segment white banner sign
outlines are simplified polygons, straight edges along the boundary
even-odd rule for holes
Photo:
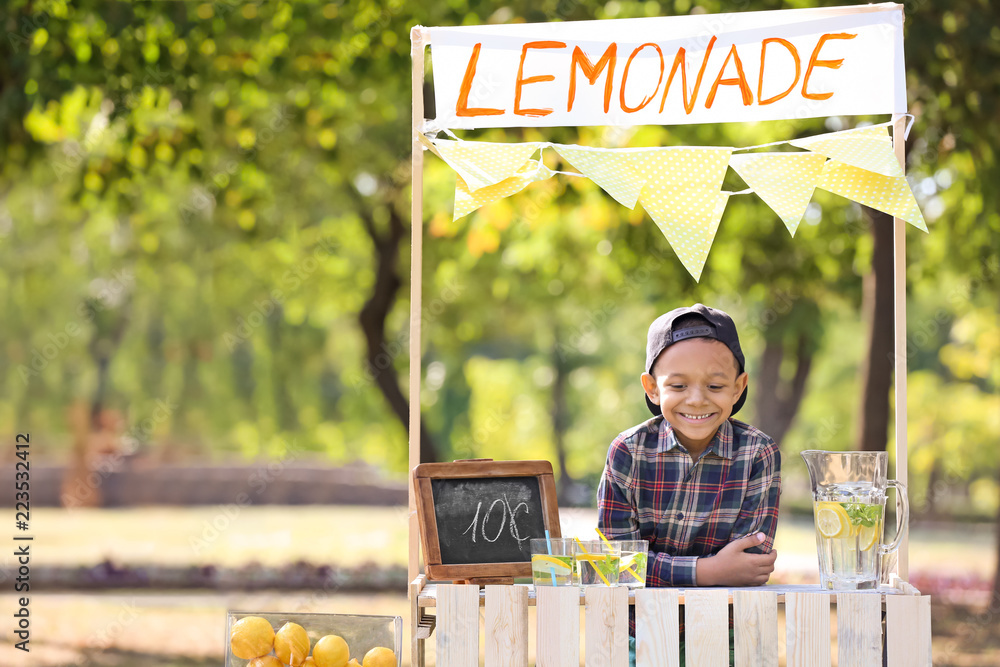
[[[901,4],[884,4],[849,7],[575,22],[429,28],[438,127],[471,129],[485,127],[635,125],[757,121],[828,116],[905,113],[906,105]]]

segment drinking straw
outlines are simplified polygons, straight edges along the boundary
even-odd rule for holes
[[[593,561],[589,559],[584,560],[590,560],[592,566],[594,570],[607,586],[610,586],[610,583],[598,567],[594,566]],[[578,545],[584,554],[589,554],[586,549],[581,542],[577,536],[575,539]]]
[[[547,545],[548,553],[551,557],[553,555],[551,541],[550,536],[550,532],[547,528],[545,531],[545,536]],[[549,568],[553,586],[557,585],[555,572],[552,566],[550,564]]]
[[[599,529],[600,528],[595,528],[595,530],[600,537],[608,547],[612,547],[613,548],[611,543]],[[637,573],[633,570],[631,566],[626,566],[626,570],[630,572],[636,580],[639,580]]]

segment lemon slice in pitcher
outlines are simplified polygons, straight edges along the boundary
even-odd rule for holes
[[[827,538],[834,539],[847,536],[850,531],[850,519],[846,511],[840,503],[827,501],[816,502],[815,510],[816,526],[822,536]]]
[[[876,524],[872,526],[860,526],[858,534],[858,549],[862,551],[867,551],[876,543],[879,532],[879,524]]]

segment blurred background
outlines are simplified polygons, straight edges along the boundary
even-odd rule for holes
[[[144,2],[9,0],[0,9],[0,423],[0,500],[13,514],[14,436],[30,433],[32,512],[32,665],[219,665],[224,648],[225,609],[400,614],[405,620],[410,132],[409,27],[655,16],[844,4],[840,2],[782,2],[519,0],[507,2]],[[779,219],[756,197],[731,199],[700,283],[692,281],[643,210],[626,211],[587,179],[553,178],[453,223],[454,173],[426,153],[421,460],[546,458],[555,466],[564,520],[574,528],[594,525],[594,490],[613,436],[649,416],[639,395],[646,326],[661,312],[698,301],[729,311],[739,326],[751,376],[750,397],[741,415],[781,443],[784,480],[775,582],[818,582],[803,449],[892,449],[892,220],[819,190],[793,241]],[[1000,133],[1000,18],[990,2],[917,0],[904,4],[909,108],[916,118],[907,145],[907,175],[932,233],[907,228],[911,582],[934,599],[935,665],[994,665],[1000,662],[1000,542],[1000,222],[996,152]],[[462,136],[496,141],[547,140],[596,146],[751,145],[888,120],[851,117],[737,125],[481,131]],[[0,629],[2,664],[29,664],[6,626]],[[14,557],[0,556],[4,608],[13,607]],[[434,116],[428,58],[427,116]],[[730,171],[726,189],[744,187]]]

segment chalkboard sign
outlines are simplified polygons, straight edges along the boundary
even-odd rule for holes
[[[560,536],[558,512],[551,464],[547,461],[493,461],[489,459],[418,465],[412,473],[428,580],[454,580],[481,581],[530,575],[530,538],[545,537],[546,528],[554,538]]]

